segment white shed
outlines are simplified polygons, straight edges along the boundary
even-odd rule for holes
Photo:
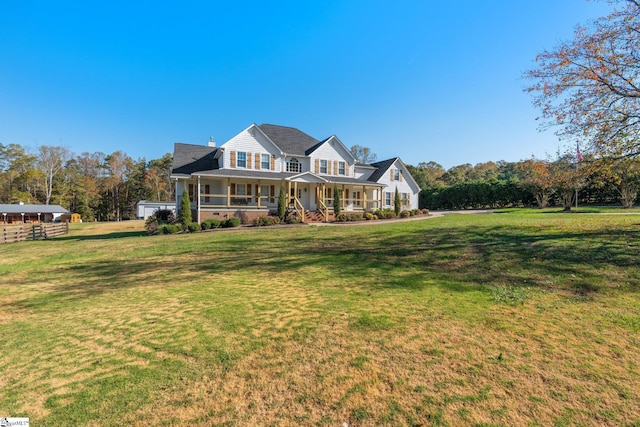
[[[164,202],[156,202],[143,200],[137,203],[137,218],[146,220],[150,216],[158,209],[164,209],[171,210],[175,215],[176,211],[176,204],[174,201],[170,202],[162,201]]]

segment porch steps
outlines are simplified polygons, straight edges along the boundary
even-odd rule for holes
[[[307,223],[320,222],[324,222],[324,216],[321,212],[317,211],[305,211],[305,217],[304,222]]]

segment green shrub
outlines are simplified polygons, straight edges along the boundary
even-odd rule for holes
[[[380,209],[376,209],[373,213],[373,215],[378,217],[379,218],[384,218],[383,211]]]
[[[187,228],[190,233],[191,233],[199,231],[202,229],[200,224],[196,222],[192,222],[187,225]]]
[[[219,228],[221,223],[221,221],[215,218],[209,218],[202,222],[201,226],[203,230]]]
[[[286,216],[286,195],[285,190],[283,185],[282,187],[281,185],[279,194],[278,203],[277,215],[281,221],[284,221]]]
[[[349,219],[347,219],[347,214],[345,213],[340,213],[337,215],[335,215],[335,221],[338,222],[345,222]]]
[[[232,217],[228,219],[221,223],[221,228],[226,228],[239,227],[241,223],[240,219],[236,217]]]
[[[171,210],[165,209],[158,209],[150,216],[149,216],[145,222],[145,228],[148,235],[156,234],[160,232],[158,228],[164,224],[171,224],[175,222],[175,216]]]
[[[401,201],[400,194],[397,187],[396,187],[395,191],[394,202],[394,206],[395,216],[399,216],[401,211],[402,206],[401,205]]]
[[[182,224],[185,229],[188,224],[192,222],[191,207],[189,198],[188,193],[184,188],[180,202],[180,208],[178,214],[178,222]]]
[[[334,213],[336,217],[337,218],[341,213],[341,192],[336,185],[333,189],[334,198],[333,203]]]
[[[176,224],[162,224],[157,230],[163,234],[174,234],[179,232],[182,231],[182,227],[180,225]]]
[[[261,217],[255,218],[252,223],[255,226],[271,226],[276,225],[280,223],[280,219],[276,216],[263,216]]]
[[[366,220],[374,220],[375,215],[369,212],[365,213],[365,216],[364,216]]]
[[[408,218],[410,215],[410,211],[404,210],[402,211],[401,211],[399,216],[402,218]]]
[[[297,224],[302,222],[302,220],[298,214],[297,212],[293,211],[289,213],[288,213],[286,217],[285,222],[288,224]]]

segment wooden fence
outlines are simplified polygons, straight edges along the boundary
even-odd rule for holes
[[[69,229],[68,221],[63,223],[37,224],[24,224],[16,226],[2,226],[0,238],[0,244],[12,243],[21,241],[32,240],[39,240],[54,237],[68,233]]]

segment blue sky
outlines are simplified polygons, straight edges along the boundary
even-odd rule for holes
[[[205,144],[211,135],[221,144],[251,124],[269,123],[295,127],[319,139],[335,134],[349,147],[355,144],[368,146],[382,159],[398,156],[411,165],[434,160],[447,168],[458,164],[503,160],[512,161],[555,153],[559,142],[551,131],[540,133],[530,95],[524,93],[523,72],[534,65],[535,54],[571,37],[575,25],[609,12],[609,3],[580,0],[461,0],[453,2],[420,0],[176,2],[0,1],[0,144],[16,143],[34,149],[40,145],[62,145],[76,153],[121,150],[135,158],[155,159],[173,150],[173,142]]]

